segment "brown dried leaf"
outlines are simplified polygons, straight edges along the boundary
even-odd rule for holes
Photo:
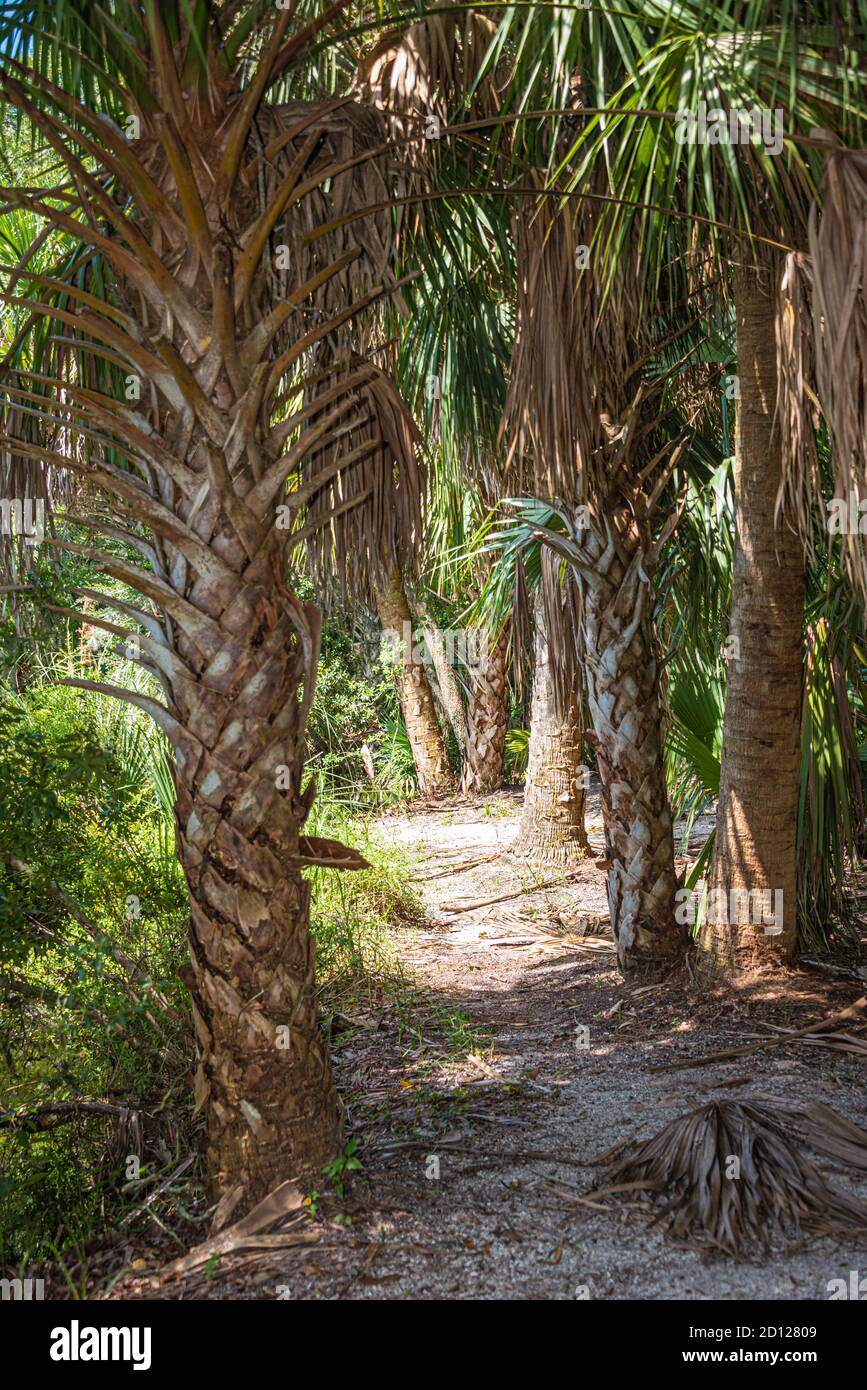
[[[739,1254],[756,1245],[764,1245],[773,1226],[788,1232],[800,1230],[849,1238],[867,1231],[867,1207],[853,1196],[833,1188],[795,1145],[799,1136],[808,1147],[862,1170],[867,1162],[867,1133],[821,1105],[788,1106],[766,1102],[719,1100],[677,1118],[647,1140],[629,1142],[624,1157],[603,1159],[610,1168],[611,1183],[587,1194],[591,1200],[625,1185],[656,1187],[656,1222],[661,1222],[672,1236],[696,1248],[711,1247],[729,1254]],[[733,1157],[740,1163],[737,1177],[730,1171]]]
[[[355,850],[334,839],[309,836],[299,836],[299,852],[295,861],[304,866],[319,866],[333,869],[356,870],[367,869],[371,867],[370,863]]]

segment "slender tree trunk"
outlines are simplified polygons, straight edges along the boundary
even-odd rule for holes
[[[504,630],[496,640],[489,640],[487,634],[482,634],[483,642],[479,661],[469,666],[469,690],[467,712],[467,731],[462,786],[464,794],[485,794],[503,786],[505,736],[508,714],[508,692],[507,667],[508,633]]]
[[[538,600],[535,607],[536,626],[529,754],[522,813],[512,852],[529,858],[565,863],[582,856],[588,848],[584,820],[586,770],[583,763],[580,703],[577,694],[564,713],[558,713],[552,661],[542,603]]]
[[[396,572],[388,585],[377,593],[377,607],[384,632],[399,644],[400,664],[398,679],[400,701],[422,793],[428,796],[443,795],[453,787],[453,779],[443,737],[437,720],[433,698],[426,671],[412,638],[413,621],[407,599],[399,576]]]
[[[796,827],[798,806],[805,580],[802,546],[787,526],[775,527],[775,508],[782,467],[780,440],[773,426],[776,391],[776,360],[773,300],[762,292],[752,271],[743,269],[735,278],[739,388],[735,464],[737,522],[730,629],[733,653],[728,666],[715,858],[711,882],[713,917],[703,928],[702,942],[728,969],[745,970],[774,953],[790,958],[795,950],[797,930]],[[756,894],[772,895],[762,912]],[[780,921],[776,920],[774,904],[781,904]]]
[[[435,625],[429,613],[420,605],[416,605],[416,611],[422,630],[426,648],[431,658],[436,676],[439,700],[459,747],[464,748],[467,736],[467,719],[454,666],[450,660],[442,633]]]
[[[673,831],[664,773],[658,681],[659,673],[652,617],[652,581],[642,573],[642,554],[624,527],[617,545],[603,546],[599,537],[590,537],[588,547],[595,546],[594,562],[584,575],[584,633],[587,689],[602,788],[601,798],[606,841],[609,907],[620,967],[624,974],[657,973],[676,963],[686,949],[686,931],[675,919],[675,877]]]

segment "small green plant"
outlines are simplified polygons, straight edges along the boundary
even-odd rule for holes
[[[353,1137],[347,1143],[342,1154],[338,1155],[324,1170],[325,1174],[332,1183],[336,1194],[341,1200],[344,1196],[346,1176],[349,1172],[363,1170],[363,1163],[356,1153],[357,1140]]]
[[[521,728],[512,728],[507,731],[505,742],[505,773],[508,781],[523,781],[527,770],[529,755],[529,730]]]

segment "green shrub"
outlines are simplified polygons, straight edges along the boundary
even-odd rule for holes
[[[0,1049],[2,1109],[32,1108],[78,1097],[116,1098],[133,1110],[156,1105],[188,1063],[192,1047],[187,1004],[176,970],[184,955],[187,897],[182,877],[171,854],[156,796],[133,757],[137,738],[153,737],[132,715],[124,744],[97,698],[63,687],[36,687],[23,698],[0,701],[0,761],[5,769],[0,789]],[[106,1199],[116,1195],[123,1155],[115,1151],[118,1132],[112,1121],[90,1118],[46,1133],[0,1132],[3,1201],[0,1222],[0,1259],[45,1252],[56,1233],[86,1230]],[[138,1151],[142,1165],[159,1160],[160,1154]]]
[[[0,1265],[16,1264],[84,1244],[97,1232],[117,1226],[147,1196],[158,1176],[196,1148],[189,1077],[194,1049],[187,996],[176,972],[187,956],[188,893],[174,853],[171,782],[164,743],[144,715],[107,697],[65,687],[33,686],[23,695],[0,698],[0,933],[0,1109],[10,1111],[94,1096],[130,1108],[130,1118],[84,1117],[45,1132],[0,1128]],[[322,1018],[349,1002],[403,987],[403,978],[388,938],[388,926],[419,923],[422,911],[408,880],[406,856],[377,845],[354,784],[325,774],[306,829],[356,846],[374,867],[363,872],[312,871],[312,929],[315,937]],[[183,1205],[198,1222],[207,1208],[194,1166]],[[129,1183],[127,1156],[138,1156],[141,1177]]]

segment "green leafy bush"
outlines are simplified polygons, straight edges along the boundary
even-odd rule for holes
[[[117,1098],[132,1111],[156,1105],[187,1067],[193,1044],[184,992],[175,972],[183,959],[187,901],[183,879],[168,848],[163,818],[154,791],[133,756],[137,739],[147,740],[150,732],[130,715],[124,741],[104,723],[104,706],[72,689],[36,687],[25,697],[0,701],[0,761],[5,769],[0,789],[0,1048],[2,1109],[36,1108],[84,1097]],[[44,1133],[0,1130],[3,1197],[0,1242],[3,1257],[23,1257],[22,1239],[42,1254],[58,1232],[86,1229],[109,1189],[117,1196],[124,1156],[112,1147],[119,1129],[99,1116]],[[161,1153],[135,1150],[142,1165],[162,1161]]]

